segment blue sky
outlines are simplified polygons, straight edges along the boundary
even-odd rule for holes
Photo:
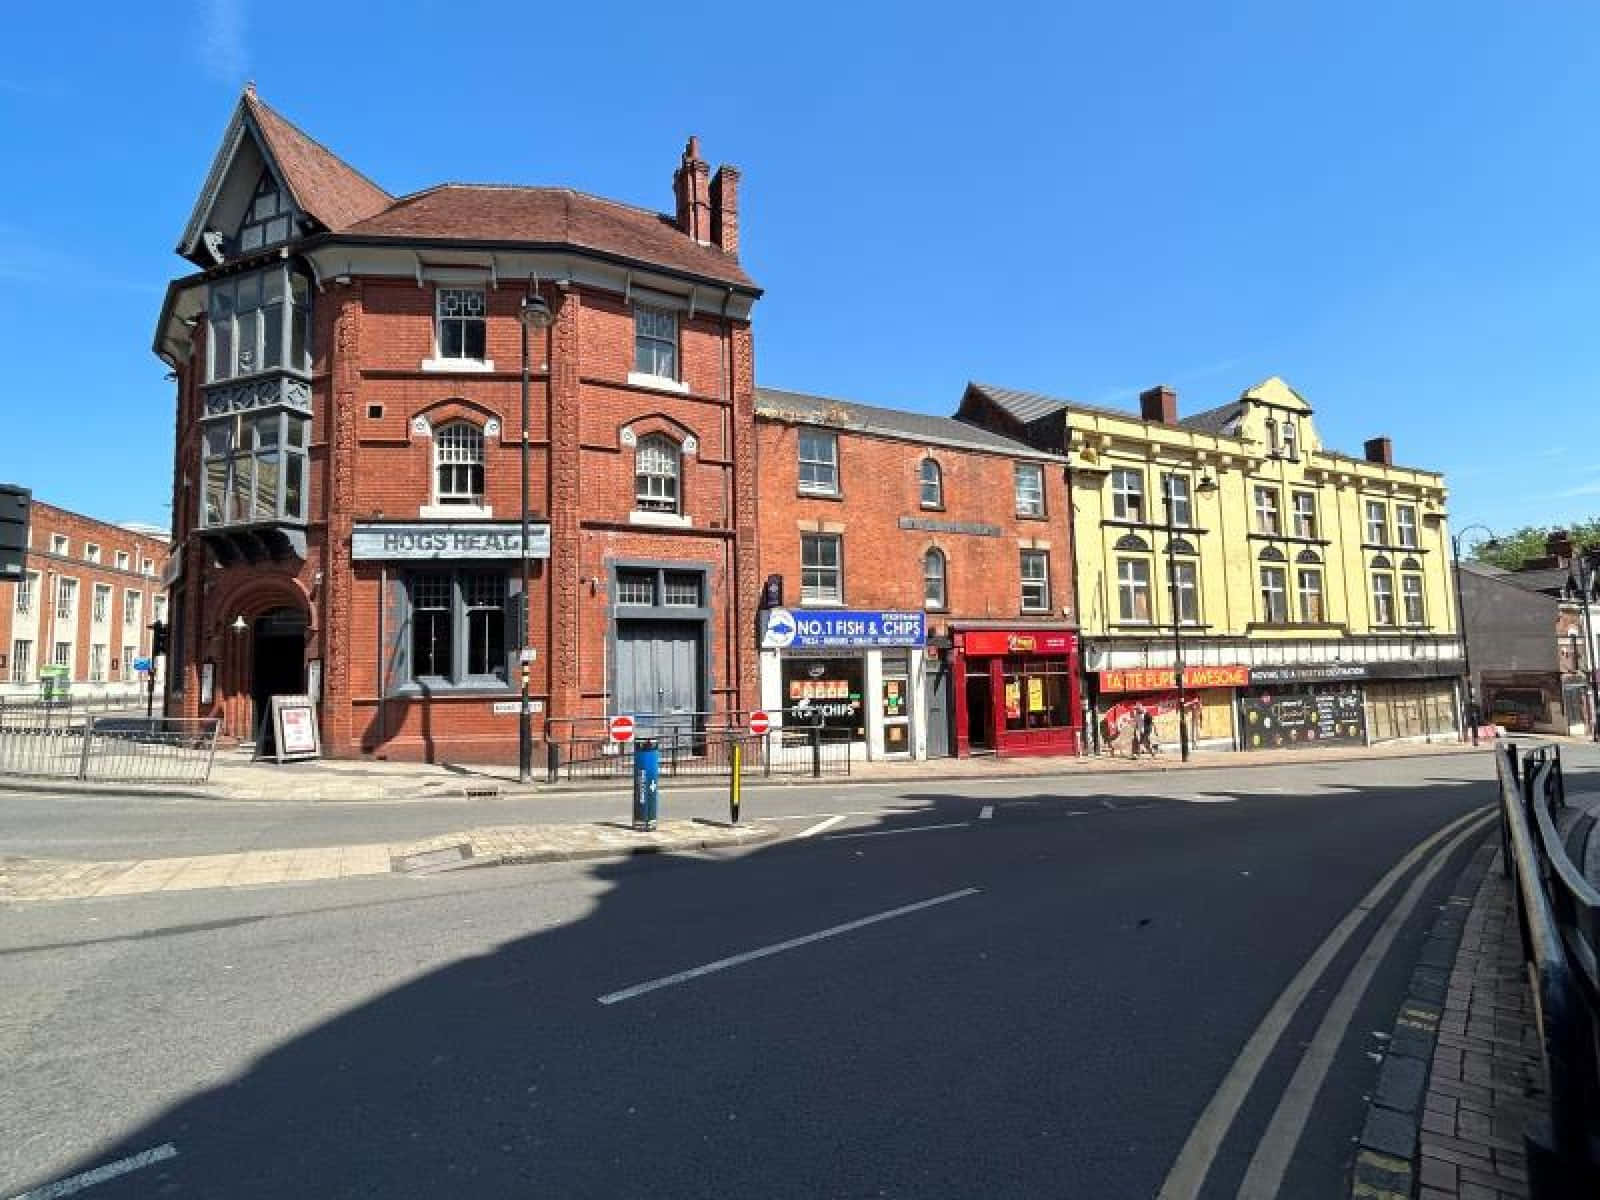
[[[1326,443],[1357,454],[1366,436],[1392,435],[1398,461],[1447,471],[1457,526],[1562,522],[1600,512],[1600,414],[1593,291],[1600,274],[1600,127],[1594,120],[1600,16],[1580,3],[994,5],[514,5],[392,0],[379,23],[361,6],[205,0],[196,4],[27,6],[11,14],[0,60],[0,315],[12,334],[0,476],[31,484],[39,496],[110,519],[168,520],[172,392],[148,346],[165,281],[186,269],[172,251],[242,83],[396,194],[448,179],[563,184],[663,209],[685,135],[698,132],[709,158],[742,166],[744,262],[768,291],[756,314],[760,382],[935,412],[951,412],[969,377],[1117,406],[1158,381],[1176,386],[1184,412],[1212,406],[1277,373],[1308,397]]]

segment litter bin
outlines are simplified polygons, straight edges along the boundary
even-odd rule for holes
[[[658,744],[653,738],[637,741],[634,757],[632,822],[634,830],[643,831],[655,830],[657,824],[659,797],[659,777],[660,757]]]

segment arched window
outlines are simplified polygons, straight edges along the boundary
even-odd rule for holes
[[[679,511],[680,491],[679,487],[680,457],[678,445],[666,435],[654,434],[639,439],[636,452],[635,483],[635,506],[640,511],[675,513]]]
[[[1291,460],[1297,460],[1297,432],[1295,422],[1289,418],[1285,418],[1281,427],[1282,452],[1284,457]]]
[[[1148,552],[1149,546],[1142,538],[1135,534],[1129,533],[1120,537],[1113,547],[1116,551],[1135,552]]]
[[[936,548],[931,548],[925,552],[923,560],[924,588],[924,602],[926,608],[941,610],[947,608],[946,574],[946,560],[944,554]]]
[[[484,494],[484,443],[481,429],[467,421],[452,421],[433,432],[436,485],[436,503],[481,506]]]
[[[922,508],[938,509],[943,508],[942,479],[941,469],[935,460],[930,457],[922,460],[920,467],[920,500]]]

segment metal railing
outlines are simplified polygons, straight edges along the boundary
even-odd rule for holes
[[[0,774],[41,778],[129,783],[201,784],[207,782],[213,765],[219,723],[217,718],[80,717],[45,713],[22,714],[12,710],[0,712]]]
[[[46,699],[38,696],[16,695],[0,695],[0,724],[36,716],[42,719],[47,716],[58,722],[64,715],[125,712],[143,712],[146,706],[145,692],[108,692],[92,693],[79,691],[63,697]]]
[[[1505,873],[1514,881],[1523,956],[1534,1001],[1549,1090],[1549,1117],[1531,1122],[1524,1135],[1532,1196],[1539,1200],[1600,1196],[1600,987],[1599,941],[1600,895],[1572,861],[1557,826],[1556,813],[1566,805],[1559,746],[1550,745],[1520,753],[1514,741],[1497,747]]]
[[[551,721],[546,731],[547,779],[551,782],[566,779],[629,778],[634,771],[634,748],[641,739],[653,741],[659,749],[661,777],[728,777],[731,773],[731,748],[741,744],[745,776],[849,776],[851,768],[851,738],[846,730],[778,728],[762,735],[748,733],[748,713],[636,715],[633,739],[619,743],[611,740],[605,718],[568,718]]]

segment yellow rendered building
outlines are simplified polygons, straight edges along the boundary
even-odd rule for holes
[[[1129,728],[1146,709],[1157,714],[1157,736],[1170,747],[1177,742],[1176,662],[1181,654],[1191,738],[1199,745],[1251,749],[1456,738],[1460,732],[1462,662],[1453,595],[1444,480],[1440,473],[1394,465],[1388,438],[1373,438],[1360,458],[1324,449],[1308,402],[1276,376],[1243,392],[1236,401],[1180,419],[1173,390],[1154,388],[1140,396],[1140,412],[1121,412],[983,384],[969,384],[961,415],[1068,454],[1077,611],[1087,683],[1085,693],[1101,742],[1126,747]]]

